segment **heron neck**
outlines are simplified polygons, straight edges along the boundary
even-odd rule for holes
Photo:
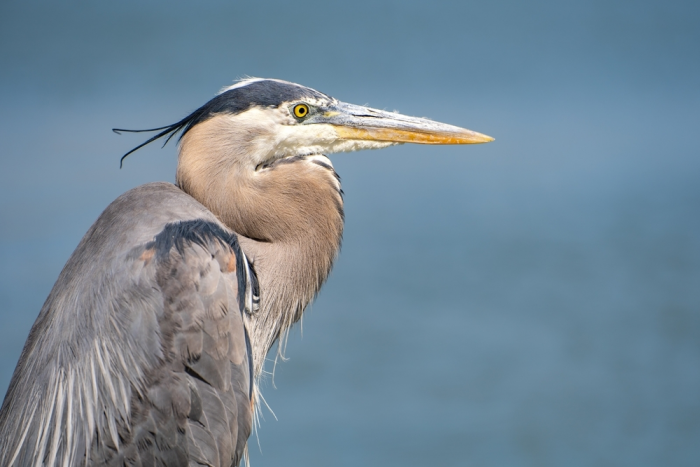
[[[189,153],[187,140],[183,139],[180,152],[177,176],[178,186],[208,208],[225,224],[239,235],[241,247],[256,271],[260,287],[260,308],[250,319],[255,374],[260,376],[266,355],[276,340],[281,339],[280,352],[284,350],[286,334],[292,324],[299,320],[304,310],[317,293],[329,274],[340,247],[343,227],[343,204],[339,181],[327,158],[320,156],[289,158],[260,171],[248,168],[214,149],[202,151],[202,144],[191,145],[201,150]],[[210,159],[202,164],[202,158]]]

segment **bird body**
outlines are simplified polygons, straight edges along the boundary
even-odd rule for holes
[[[175,185],[155,182],[134,189],[115,199],[89,230],[65,266],[31,330],[0,411],[0,466],[142,465],[187,465],[236,466],[245,456],[256,404],[256,381],[261,375],[266,353],[300,317],[327,277],[340,247],[344,219],[341,182],[325,153],[384,147],[395,143],[460,144],[491,141],[489,137],[448,125],[346,104],[309,88],[277,80],[250,79],[229,87],[202,107],[146,142],[182,131]]]
[[[243,322],[253,311],[251,274],[233,233],[202,205],[170,183],[153,183],[131,190],[113,202],[89,230],[62,271],[35,324],[17,367],[27,370],[15,373],[2,410],[2,432],[22,435],[0,439],[1,465],[79,465],[87,455],[95,465],[187,465],[188,453],[203,452],[202,458],[215,465],[231,465],[211,459],[240,459],[251,428],[251,399],[252,365]]]

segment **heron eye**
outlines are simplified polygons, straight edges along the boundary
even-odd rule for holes
[[[298,118],[303,118],[307,116],[309,111],[309,107],[305,104],[299,104],[294,107],[293,111],[294,115]]]

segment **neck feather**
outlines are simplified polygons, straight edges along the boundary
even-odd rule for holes
[[[256,377],[260,375],[266,354],[277,339],[282,339],[279,349],[283,349],[286,334],[292,324],[299,320],[305,308],[316,295],[329,273],[340,246],[343,226],[343,203],[339,180],[329,160],[323,156],[291,157],[279,160],[264,168],[259,168],[247,163],[237,152],[245,152],[248,148],[217,143],[222,133],[204,123],[190,130],[182,140],[177,171],[177,185],[208,208],[239,236],[241,247],[255,268],[260,285],[260,309],[249,321]]]

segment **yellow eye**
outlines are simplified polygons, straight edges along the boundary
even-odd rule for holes
[[[297,118],[303,118],[307,116],[309,111],[309,107],[305,104],[299,104],[295,106],[293,110],[294,114]]]

